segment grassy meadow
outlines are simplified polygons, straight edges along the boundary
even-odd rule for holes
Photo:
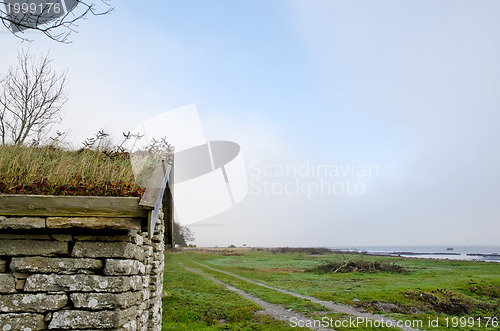
[[[254,313],[260,309],[257,305],[220,285],[187,270],[183,266],[195,269],[268,302],[276,304],[319,320],[326,317],[335,320],[348,319],[346,315],[332,312],[319,304],[263,287],[224,273],[203,267],[198,263],[289,291],[323,300],[350,305],[372,313],[382,314],[395,320],[408,321],[421,321],[425,330],[499,330],[500,308],[500,263],[382,257],[354,254],[343,254],[294,250],[213,249],[209,250],[170,252],[166,253],[166,262],[164,291],[168,294],[163,301],[163,330],[267,330],[296,329],[286,322],[273,320],[269,317]],[[392,330],[395,328],[365,327],[341,327],[337,330]]]

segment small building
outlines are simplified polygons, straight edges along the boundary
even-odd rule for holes
[[[172,191],[169,186],[173,173],[170,165],[167,171],[157,178],[159,184],[147,189],[142,197],[51,196],[43,195],[0,195],[0,330],[44,330],[48,329],[67,330],[87,329],[120,330],[161,330],[161,299],[163,284],[164,246],[173,244],[173,208]]]

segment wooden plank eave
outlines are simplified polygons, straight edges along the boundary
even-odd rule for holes
[[[140,198],[135,197],[68,196],[34,195],[0,195],[0,215],[25,216],[77,216],[100,217],[147,217],[148,211],[139,205]]]

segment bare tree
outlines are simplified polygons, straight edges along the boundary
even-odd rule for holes
[[[105,15],[111,12],[114,8],[110,6],[107,0],[101,0],[101,6],[93,2],[87,2],[80,0],[0,0],[0,19],[4,26],[12,32],[17,37],[24,40],[28,40],[23,33],[27,30],[36,30],[41,32],[51,39],[60,42],[69,43],[69,37],[71,33],[76,31],[78,22],[90,16],[96,16]]]
[[[67,99],[65,88],[67,79],[65,72],[58,74],[50,67],[51,61],[47,54],[38,59],[27,51],[19,51],[18,56],[18,64],[16,68],[11,67],[6,75],[0,79],[0,138],[2,144],[10,143],[22,144],[29,138],[33,138],[38,141],[48,133],[54,124],[61,121],[61,110]]]

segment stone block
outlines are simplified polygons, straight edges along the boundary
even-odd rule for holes
[[[162,284],[163,280],[163,274],[157,274],[155,275],[151,275],[149,276],[150,280],[150,284],[156,286]]]
[[[68,243],[66,242],[53,241],[35,240],[0,240],[0,255],[21,256],[51,256],[61,254],[68,254]]]
[[[78,271],[83,269],[88,270],[100,270],[103,266],[103,261],[95,259],[85,258],[64,258],[52,257],[54,258],[46,257],[13,257],[10,266],[12,271],[32,273],[66,273],[70,272],[75,273]]]
[[[78,236],[74,236],[75,240],[84,241],[116,241],[125,242],[130,241],[131,238],[127,235],[76,235]]]
[[[29,275],[28,273],[16,272],[12,272],[13,276],[17,279],[26,279]]]
[[[163,292],[161,285],[160,283],[160,286],[153,286],[150,292],[150,298],[153,299],[160,299]]]
[[[16,292],[16,288],[15,279],[13,275],[9,273],[5,273],[7,274],[0,274],[0,293],[11,293]]]
[[[66,310],[54,312],[52,319],[47,329],[94,329],[119,328],[133,319],[135,319],[134,307],[125,310],[113,311],[108,310],[96,311]]]
[[[151,243],[151,240],[149,239],[148,234],[147,232],[143,232],[145,233],[141,233],[141,235],[143,239],[143,244],[148,245],[152,244]]]
[[[151,274],[152,276],[159,275],[161,276],[163,274],[164,270],[163,268],[154,268],[151,270]]]
[[[156,225],[155,229],[153,233],[155,236],[156,234],[163,235],[164,233],[164,227],[163,222],[158,222]]]
[[[142,279],[142,283],[144,288],[148,288],[150,283],[150,276],[148,275],[144,275],[146,276],[136,276],[134,277],[138,277]]]
[[[58,310],[64,307],[68,300],[67,295],[53,295],[42,293],[37,294],[21,293],[15,294],[7,294],[0,296],[0,311],[9,313],[14,312],[35,312],[42,313],[48,311]]]
[[[0,330],[29,330],[33,331],[40,330],[45,330],[44,316],[40,314],[24,313],[12,313],[8,314],[0,314],[0,326],[3,328]]]
[[[136,234],[131,236],[131,242],[136,245],[141,246],[144,244],[144,240],[142,236],[138,234]]]
[[[155,231],[154,231],[153,235],[158,235],[162,237],[164,237],[164,232],[163,230],[159,231],[157,230]],[[157,225],[156,229],[160,228],[162,229],[164,228],[163,225],[157,226],[159,225]]]
[[[158,234],[153,236],[152,237],[152,241],[155,242],[163,242],[164,240],[164,236]]]
[[[97,229],[121,229],[132,230],[141,228],[142,218],[131,218],[109,217],[47,217],[46,222],[47,228],[74,228]]]
[[[15,283],[16,290],[23,290],[26,280],[24,279],[17,279],[16,278]]]
[[[142,234],[140,232],[140,230],[129,230],[128,233],[129,236],[131,237]]]
[[[133,275],[142,274],[145,272],[145,268],[144,264],[136,260],[126,260],[108,259],[105,261],[104,274],[107,275]]]
[[[70,296],[75,308],[80,308],[93,310],[116,309],[121,309],[140,304],[142,301],[143,295],[142,291],[137,291],[135,292],[111,293],[72,293]]]
[[[145,257],[149,257],[153,256],[154,250],[153,252],[153,248],[149,245],[146,245],[142,246],[142,247],[144,251]]]
[[[148,328],[149,314],[149,310],[146,310],[142,312],[137,319],[138,330],[142,330],[141,331],[149,329]]]
[[[53,234],[49,236],[51,237],[51,238],[58,241],[72,241],[72,235],[70,234]]]
[[[151,264],[152,268],[156,269],[159,268],[163,268],[164,264],[164,263],[163,259],[159,259],[161,260],[152,261]]]
[[[28,277],[23,291],[30,292],[46,291],[44,292],[58,291],[98,292],[122,292],[143,290],[143,284],[141,276],[106,276],[79,274],[74,275],[42,274],[35,274]]]
[[[91,242],[79,241],[75,243],[72,254],[73,257],[88,257],[95,258],[99,257],[106,258],[121,258],[128,259],[126,258],[141,260],[145,257],[143,251],[140,247],[127,242]]]
[[[153,260],[156,261],[160,261],[164,260],[164,253],[162,252],[154,252],[152,256]]]
[[[132,331],[137,331],[137,323],[135,319],[128,322],[121,327],[123,330]]]
[[[2,273],[6,272],[7,268],[6,261],[1,259],[0,260],[0,273]]]
[[[142,301],[146,301],[150,299],[150,289],[143,289],[145,290],[141,291],[142,295]]]
[[[27,240],[29,239],[34,240],[49,240],[51,239],[49,235],[39,234],[17,234],[5,233],[1,233],[0,236],[0,240],[20,240],[18,239]]]
[[[149,319],[148,323],[149,325],[149,329],[147,330],[161,331],[161,317],[162,311],[161,302],[155,302],[153,306],[149,309]]]
[[[151,245],[153,248],[155,252],[163,252],[164,250],[164,243],[152,243]]]
[[[45,228],[45,218],[41,217],[0,217],[0,229],[36,229]]]

